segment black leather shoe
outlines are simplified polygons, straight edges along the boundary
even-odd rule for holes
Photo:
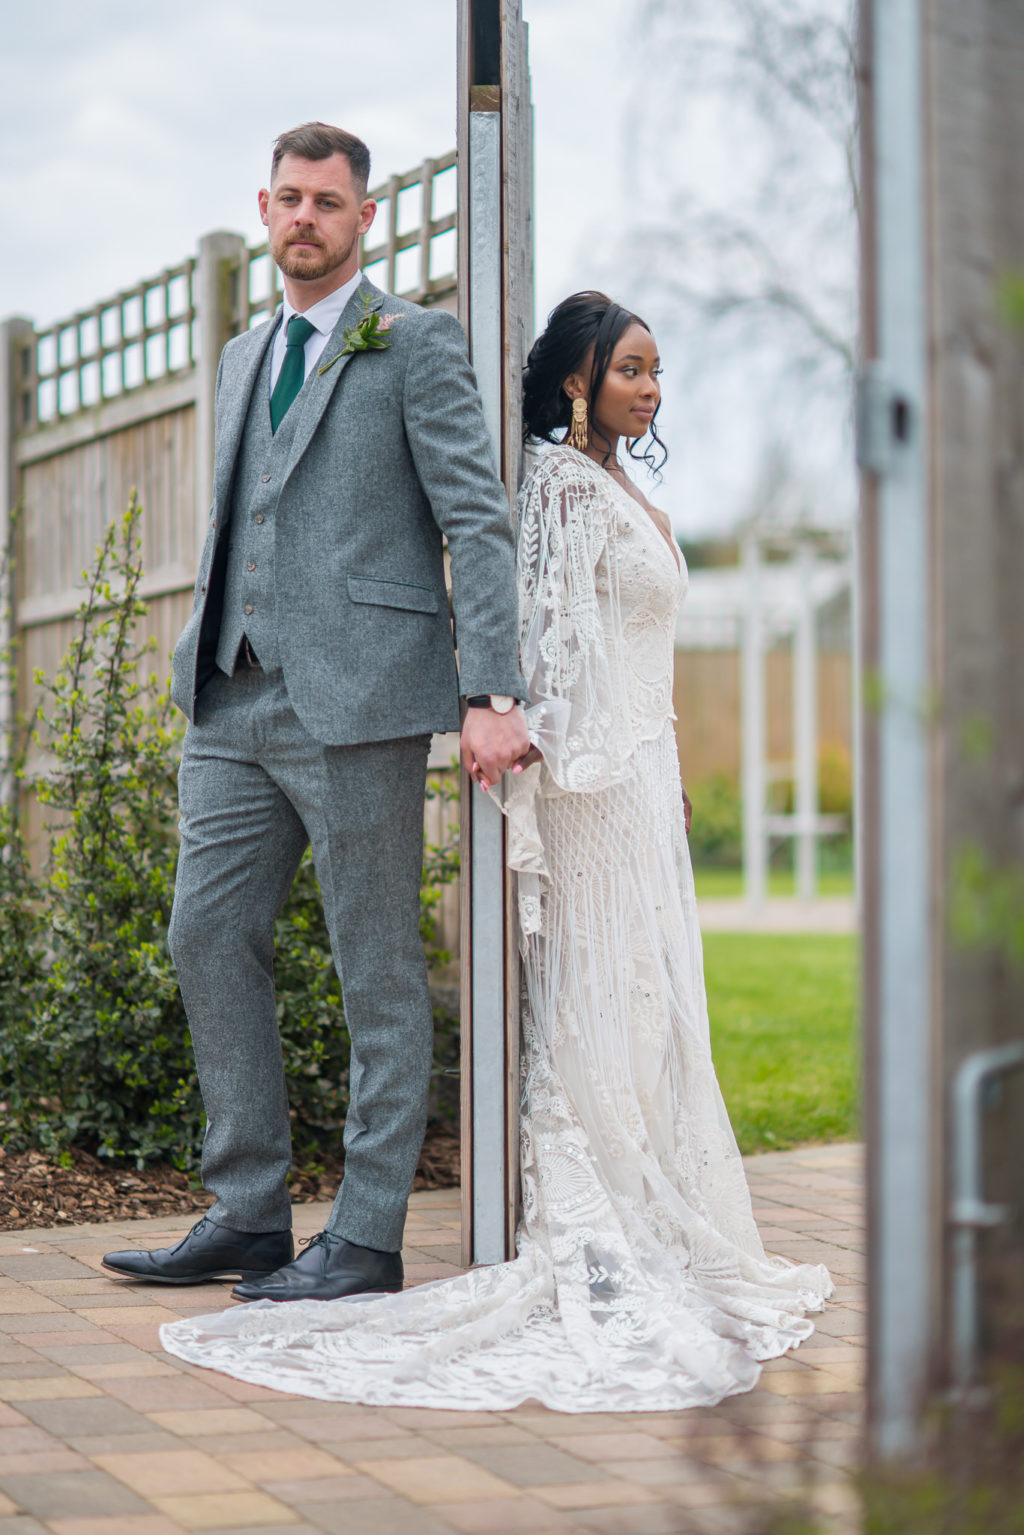
[[[247,1301],[330,1300],[363,1293],[398,1292],[403,1288],[403,1265],[400,1253],[383,1252],[359,1246],[323,1230],[312,1238],[299,1257],[265,1279],[254,1279],[235,1286],[232,1295]]]
[[[185,1285],[230,1278],[252,1279],[273,1273],[291,1260],[294,1249],[291,1230],[265,1233],[243,1233],[216,1224],[204,1216],[176,1246],[152,1251],[130,1250],[107,1254],[103,1260],[103,1267],[123,1277],[160,1283]]]

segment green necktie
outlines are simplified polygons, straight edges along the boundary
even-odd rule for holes
[[[270,404],[272,431],[275,432],[303,385],[305,378],[304,345],[316,327],[303,316],[293,314],[288,320],[286,345],[284,358],[276,384],[272,392]]]

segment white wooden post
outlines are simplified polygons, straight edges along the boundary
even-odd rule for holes
[[[816,626],[813,588],[814,554],[806,539],[800,539],[796,552],[799,598],[799,608],[793,635],[793,688],[795,779],[794,786],[796,895],[800,901],[812,901],[816,893],[818,825]]]
[[[766,893],[765,776],[765,673],[764,669],[760,541],[756,530],[748,527],[742,535],[742,563],[747,576],[746,607],[742,628],[742,772],[743,802],[743,863],[745,900],[753,909],[761,908]]]

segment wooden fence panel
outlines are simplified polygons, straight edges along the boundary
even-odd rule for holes
[[[739,651],[733,650],[677,650],[673,696],[677,721],[676,728],[684,781],[697,782],[714,773],[724,773],[739,780],[741,765],[741,676]],[[850,653],[843,651],[823,651],[818,653],[818,699],[819,741],[852,750],[852,673]],[[787,766],[793,758],[792,660],[788,647],[771,650],[766,657],[766,716],[768,761],[781,776],[788,776]]]

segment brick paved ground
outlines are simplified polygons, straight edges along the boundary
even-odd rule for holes
[[[856,1459],[861,1399],[864,1303],[861,1173],[858,1147],[836,1146],[752,1157],[747,1164],[766,1245],[786,1257],[827,1262],[837,1283],[836,1298],[799,1354],[771,1363],[755,1391],[715,1409],[673,1414],[561,1415],[532,1406],[498,1414],[360,1408],[283,1395],[190,1367],[160,1352],[157,1330],[162,1320],[218,1308],[227,1301],[227,1286],[179,1289],[127,1285],[99,1273],[101,1254],[119,1246],[164,1246],[187,1229],[179,1218],[2,1234],[0,1253],[0,1535],[172,1535],[212,1529],[231,1535],[470,1535],[487,1532],[634,1535],[750,1529],[749,1501],[803,1487],[822,1513],[829,1533],[854,1528],[844,1469]],[[411,1282],[457,1272],[459,1211],[455,1191],[414,1195],[405,1260]],[[296,1208],[298,1235],[319,1229],[326,1206]]]

